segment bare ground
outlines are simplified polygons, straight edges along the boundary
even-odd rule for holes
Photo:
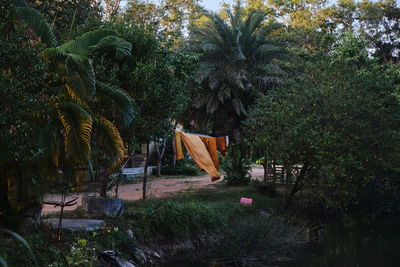
[[[176,178],[172,178],[167,176],[163,176],[158,178],[149,178],[148,182],[147,191],[148,197],[161,198],[171,196],[186,191],[196,191],[200,189],[204,189],[215,190],[221,187],[223,178],[213,183],[208,175],[203,176]],[[118,193],[119,198],[126,200],[138,200],[142,198],[142,183],[140,178],[137,182],[120,185]],[[95,191],[89,192],[73,194],[68,195],[67,201],[77,197],[77,204],[69,207],[65,207],[65,210],[74,210],[81,204],[82,194],[94,195]],[[60,207],[55,207],[51,205],[43,205],[42,215],[54,212],[60,211]],[[258,178],[263,176],[263,168],[253,168],[251,172],[253,179]],[[45,201],[60,201],[62,195],[56,194],[47,194],[45,197]],[[109,193],[114,194],[111,190]]]

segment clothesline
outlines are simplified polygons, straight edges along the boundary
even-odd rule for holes
[[[219,138],[217,137],[215,137],[207,135],[195,133],[186,132],[186,134],[190,134],[202,137],[213,138]],[[230,145],[229,144],[229,136],[221,136],[219,137],[224,137],[225,138],[226,146]]]

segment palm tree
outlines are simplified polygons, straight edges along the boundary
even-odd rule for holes
[[[43,52],[44,57],[47,58],[53,69],[52,75],[59,78],[59,84],[55,85],[57,90],[53,96],[52,104],[57,115],[60,132],[59,144],[55,152],[58,156],[57,166],[63,173],[65,178],[70,181],[75,179],[80,170],[84,169],[88,166],[97,166],[91,163],[96,160],[93,158],[92,147],[107,147],[104,152],[110,157],[109,165],[100,167],[106,169],[108,174],[118,168],[121,164],[124,153],[123,142],[119,132],[112,122],[101,115],[99,111],[93,108],[97,98],[105,97],[120,107],[125,125],[129,125],[133,119],[133,108],[132,101],[128,94],[120,89],[97,80],[94,71],[92,58],[113,51],[122,56],[130,54],[131,44],[119,38],[116,32],[108,29],[100,29],[86,33],[61,45],[57,45],[56,39],[51,29],[40,13],[33,9],[25,6],[17,7],[17,15],[22,20],[34,31],[40,41],[48,47]]]
[[[238,0],[232,11],[226,8],[227,20],[216,14],[206,13],[208,21],[200,27],[193,27],[189,42],[189,49],[201,55],[198,70],[196,76],[196,82],[199,87],[197,95],[193,102],[193,106],[199,110],[188,112],[195,118],[207,118],[206,124],[211,125],[211,130],[217,135],[229,135],[233,138],[229,155],[232,164],[231,168],[227,169],[227,181],[233,183],[244,183],[248,181],[246,164],[243,159],[246,148],[240,141],[240,124],[246,117],[247,113],[254,103],[257,97],[265,93],[275,85],[281,83],[285,77],[285,73],[279,66],[277,62],[287,56],[287,51],[272,37],[272,33],[281,27],[276,23],[268,23],[266,15],[262,10],[255,10],[245,14]],[[195,115],[201,111],[202,115]]]
[[[209,118],[212,118],[214,130],[232,135],[234,140],[238,138],[240,131],[240,123],[244,118],[257,97],[271,88],[274,84],[279,83],[284,79],[285,74],[278,66],[278,60],[288,55],[287,51],[271,37],[271,33],[280,28],[279,23],[266,23],[266,14],[260,10],[255,10],[245,15],[239,1],[232,11],[226,8],[227,20],[216,14],[206,13],[208,20],[203,26],[192,29],[189,44],[189,49],[202,55],[200,59],[199,68],[195,78],[200,87],[199,92],[194,102],[194,106],[201,109],[207,113]],[[225,126],[222,130],[220,124]]]

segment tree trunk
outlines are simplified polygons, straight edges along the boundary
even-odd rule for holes
[[[265,154],[263,168],[264,166],[264,182],[267,183],[268,166],[268,159],[267,154]]]
[[[282,167],[281,173],[280,176],[280,182],[283,187],[285,184],[285,169],[286,165],[284,164]]]
[[[165,138],[162,145],[161,152],[159,149],[157,145],[158,144],[155,144],[155,148],[157,153],[158,158],[157,165],[157,172],[156,176],[159,177],[161,176],[161,165],[162,159],[164,155],[165,151],[166,143]]]
[[[276,166],[276,156],[274,153],[273,158],[273,164],[272,168],[273,178],[273,183],[275,184],[277,183],[277,179]]]
[[[290,189],[290,185],[291,173],[291,168],[292,170],[291,166],[287,165],[286,165],[284,169],[285,169],[286,176],[285,183],[285,192],[287,193],[285,193],[287,196]]]
[[[146,200],[146,193],[147,173],[148,169],[149,155],[149,146],[150,142],[147,142],[146,147],[146,157],[144,169],[143,180],[143,200]]]
[[[301,188],[302,187],[300,183],[301,183],[305,176],[305,175],[311,166],[309,162],[307,160],[303,165],[301,170],[299,176],[296,177],[296,180],[294,184],[290,194],[288,195],[286,199],[285,208],[287,208],[290,204],[295,193],[299,191]]]
[[[100,179],[100,197],[106,197],[107,195],[107,181],[103,176],[103,179]]]

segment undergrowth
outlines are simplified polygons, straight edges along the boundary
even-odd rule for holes
[[[243,188],[232,188],[222,191],[202,191],[177,195],[169,199],[150,199],[146,202],[140,201],[125,201],[123,215],[117,219],[104,218],[108,227],[92,232],[64,232],[62,250],[70,262],[79,266],[95,266],[98,262],[98,252],[106,250],[114,250],[119,257],[135,261],[136,250],[140,244],[153,244],[173,242],[179,242],[179,240],[191,240],[206,232],[217,234],[224,243],[232,251],[240,247],[247,237],[254,236],[257,244],[263,244],[265,240],[270,244],[265,249],[284,244],[285,249],[292,240],[288,237],[297,235],[298,228],[289,229],[285,232],[281,226],[283,222],[274,215],[270,218],[261,218],[259,213],[277,214],[272,210],[277,208],[282,201],[279,196],[260,193],[257,185],[251,187]],[[42,226],[39,231],[28,233],[25,237],[39,261],[40,266],[63,266],[63,260],[53,245],[54,233]],[[33,266],[29,258],[25,256],[24,248],[10,240],[1,238],[0,254],[6,259],[10,266]],[[241,197],[253,198],[252,206],[246,206],[239,203]],[[67,213],[68,217],[82,217],[80,210]],[[128,229],[134,233],[132,238],[127,233]],[[57,217],[56,213],[45,217]],[[270,238],[262,239],[267,233]],[[251,250],[252,246],[246,249]],[[236,234],[237,229],[240,233]]]

